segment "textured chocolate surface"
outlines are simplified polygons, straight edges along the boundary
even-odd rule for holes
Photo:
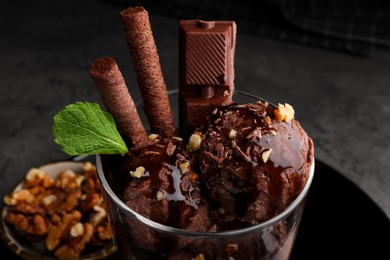
[[[230,214],[236,218],[254,224],[259,223],[274,216],[290,204],[299,194],[305,185],[314,154],[312,141],[301,127],[298,121],[293,119],[289,122],[280,122],[274,119],[273,109],[266,103],[259,103],[255,104],[226,106],[217,111],[211,119],[210,125],[203,130],[204,139],[201,146],[199,160],[201,176],[210,194],[213,201],[219,204]]]
[[[173,120],[170,103],[168,97],[166,86],[163,76],[158,54],[153,35],[147,11],[142,7],[131,7],[120,12],[123,27],[134,67],[137,77],[138,84],[144,101],[144,110],[150,124],[152,132],[168,137],[172,137],[176,131]]]
[[[230,21],[211,21],[189,20],[183,20],[180,22],[179,43],[179,74],[180,88],[181,122],[182,130],[187,133],[192,131],[197,127],[207,122],[207,117],[213,109],[214,104],[229,104],[232,100],[232,95],[234,88],[234,58],[236,35],[236,26],[234,22]]]

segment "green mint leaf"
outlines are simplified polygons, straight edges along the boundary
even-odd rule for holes
[[[60,145],[63,151],[70,155],[103,154],[125,154],[128,150],[128,148],[117,130],[115,122],[112,115],[102,110],[98,104],[85,102],[86,103],[78,102],[77,103],[69,105],[55,115],[54,120],[54,124],[52,130],[56,143]]]

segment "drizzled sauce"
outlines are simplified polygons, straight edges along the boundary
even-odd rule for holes
[[[211,124],[204,130],[205,138],[200,157],[201,163],[202,177],[212,192],[212,196],[224,206],[233,209],[238,216],[250,222],[257,223],[276,214],[290,203],[299,193],[305,184],[306,178],[305,166],[310,163],[301,153],[302,149],[308,149],[312,147],[305,147],[304,138],[298,122],[294,120],[289,122],[279,122],[274,119],[273,108],[263,103],[258,104],[238,105],[227,106],[220,109],[210,120]],[[229,134],[233,128],[235,135]],[[223,148],[219,145],[223,143]],[[226,156],[220,158],[222,154]]]
[[[160,140],[157,145],[152,145],[143,149],[135,151],[124,157],[114,155],[104,156],[103,165],[108,168],[104,171],[108,174],[107,179],[110,180],[110,185],[123,201],[128,205],[133,200],[141,200],[140,204],[144,201],[151,204],[145,205],[138,205],[141,212],[150,212],[151,216],[146,216],[154,221],[157,216],[165,215],[166,223],[161,223],[176,227],[177,223],[183,225],[189,225],[191,221],[178,220],[185,211],[187,215],[195,214],[201,200],[197,183],[191,182],[188,175],[182,174],[178,166],[178,161],[176,154],[180,152],[181,148],[179,144],[175,144],[176,146],[175,150],[171,155],[166,152],[168,144],[167,140]],[[129,172],[135,170],[138,166],[143,166],[146,171],[140,178],[132,178]],[[151,210],[147,210],[150,206]]]

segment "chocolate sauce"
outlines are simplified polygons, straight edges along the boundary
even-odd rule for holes
[[[296,120],[288,122],[279,122],[274,118],[273,109],[268,104],[260,102],[256,104],[225,106],[218,110],[210,120],[210,124],[201,130],[205,136],[200,153],[200,169],[202,178],[210,192],[212,200],[218,203],[234,216],[252,224],[259,223],[277,214],[293,201],[303,188],[307,178],[308,170],[312,160],[312,144]]]
[[[194,214],[196,214],[202,199],[200,193],[199,182],[190,180],[191,174],[195,174],[192,167],[187,174],[183,174],[178,166],[181,162],[176,155],[181,152],[182,148],[179,142],[174,143],[174,151],[169,151],[173,141],[168,141],[163,139],[145,148],[132,151],[124,157],[112,155],[108,156],[104,156],[104,165],[110,165],[108,169],[104,171],[108,173],[108,180],[112,179],[113,183],[111,186],[115,188],[114,192],[129,206],[141,214],[157,222],[174,227],[187,228],[190,224]],[[130,172],[136,170],[140,166],[144,167],[145,171],[140,178],[135,177],[131,177]],[[183,215],[187,216],[187,220],[182,217]]]

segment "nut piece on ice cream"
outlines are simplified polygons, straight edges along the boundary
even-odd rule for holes
[[[201,176],[213,202],[218,204],[230,214],[236,218],[254,224],[259,223],[277,214],[290,204],[299,194],[303,188],[308,177],[309,170],[314,158],[313,142],[301,127],[298,121],[294,119],[294,112],[291,106],[280,105],[275,109],[267,103],[259,102],[255,104],[222,106],[211,118],[209,124],[201,130],[203,138],[199,152],[199,160]]]

